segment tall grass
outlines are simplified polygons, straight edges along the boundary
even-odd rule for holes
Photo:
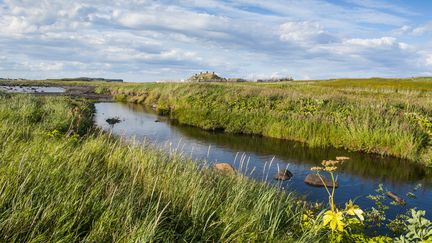
[[[233,133],[257,134],[270,137],[300,141],[315,147],[331,146],[346,149],[399,157],[422,162],[426,164],[432,164],[432,96],[421,91],[407,91],[395,90],[387,93],[373,89],[360,89],[355,88],[333,89],[313,83],[294,83],[260,85],[234,84],[155,84],[137,87],[128,87],[116,86],[111,88],[111,92],[118,100],[156,106],[159,112],[183,123],[211,130],[222,130]]]
[[[333,80],[267,83],[204,83],[194,84],[164,83],[160,84],[154,83],[141,84],[133,83],[34,81],[21,81],[24,84],[67,85],[88,85],[95,86],[95,92],[110,93],[119,101],[138,103],[152,106],[156,105],[159,112],[183,123],[211,130],[218,129],[234,133],[256,134],[270,137],[300,141],[314,147],[322,147],[331,146],[350,150],[387,155],[418,161],[427,165],[432,165],[432,91],[432,78],[385,79],[381,78],[371,78],[369,79],[337,79]]]
[[[101,242],[119,241],[124,242],[149,242],[208,241],[213,242],[246,241],[260,242],[283,241],[316,242],[324,239],[325,235],[313,230],[306,232],[301,228],[301,218],[307,208],[296,196],[265,184],[252,181],[242,176],[229,176],[217,173],[205,166],[174,154],[165,153],[147,145],[130,144],[91,129],[91,105],[84,101],[78,101],[60,97],[37,97],[18,95],[12,96],[0,95],[0,242],[58,242],[73,242],[78,241]]]

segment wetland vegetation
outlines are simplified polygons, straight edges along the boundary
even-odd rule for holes
[[[149,144],[130,143],[102,132],[93,126],[93,105],[88,100],[65,97],[35,96],[16,94],[5,94],[0,92],[0,164],[0,237],[1,241],[199,241],[265,241],[302,242],[355,241],[406,242],[432,239],[432,225],[425,217],[425,212],[414,210],[394,220],[383,219],[384,206],[382,190],[371,196],[377,206],[371,209],[361,208],[351,201],[340,205],[335,204],[333,191],[327,205],[315,205],[302,200],[301,196],[240,175],[229,175],[215,171],[203,162],[191,160],[178,154],[163,151]],[[287,82],[274,84],[228,83],[209,83],[189,84],[169,83],[136,84],[88,83],[97,93],[110,94],[120,101],[144,104],[182,123],[210,130],[221,130],[231,133],[252,134],[298,141],[313,147],[329,146],[364,152],[409,159],[427,165],[431,164],[432,109],[431,80],[392,80],[378,79],[372,80]],[[385,224],[394,230],[385,236],[372,230],[375,224]],[[320,169],[334,174],[333,160],[328,160]],[[62,86],[64,82],[46,81],[42,84]],[[83,85],[79,81],[67,85]],[[24,84],[36,84],[34,80]]]
[[[300,230],[301,217],[306,207],[293,194],[280,192],[277,188],[251,181],[244,177],[223,176],[208,169],[199,170],[199,165],[174,154],[166,154],[148,145],[128,144],[92,129],[91,105],[84,101],[76,101],[62,97],[2,96],[0,100],[0,137],[2,142],[0,149],[1,164],[0,175],[0,237],[1,241],[31,241],[35,242],[58,241],[94,241],[98,242],[115,241],[217,241],[250,240],[264,241],[297,239],[302,241],[321,238],[324,234],[316,234]]]
[[[211,130],[221,130],[232,133],[253,134],[303,142],[312,147],[323,147],[327,146],[408,159],[428,165],[432,164],[432,91],[432,80],[396,80],[374,79],[372,80],[347,80],[278,83],[270,84],[228,84],[224,83],[188,84],[159,84],[99,87],[100,92],[110,92],[119,101],[138,103],[156,107],[159,113],[167,115],[181,123]]]

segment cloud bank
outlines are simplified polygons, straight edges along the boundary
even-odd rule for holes
[[[423,20],[424,14],[418,10],[419,6],[403,6],[392,1],[368,1],[346,0],[319,1],[273,0],[269,1],[243,0],[220,1],[214,0],[168,0],[154,1],[150,0],[64,1],[0,0],[0,77],[48,78],[85,76],[113,78],[122,78],[128,81],[150,81],[166,79],[181,79],[203,70],[215,71],[227,77],[257,78],[276,76],[292,76],[297,79],[317,78],[385,76],[408,76],[431,75],[432,57],[432,23]]]

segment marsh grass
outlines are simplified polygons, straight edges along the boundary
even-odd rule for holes
[[[271,83],[168,83],[121,83],[87,82],[33,81],[23,81],[23,84],[70,85],[93,85],[98,93],[109,93],[118,101],[156,106],[159,113],[177,120],[181,123],[191,125],[210,130],[221,130],[232,133],[256,134],[269,137],[299,141],[313,147],[332,147],[396,157],[417,161],[427,165],[432,165],[431,129],[423,124],[432,124],[432,78],[418,78],[396,79],[372,78],[368,79],[341,79],[317,81],[295,81]],[[406,114],[412,114],[422,119],[412,119]]]
[[[424,121],[410,119],[409,114],[414,114],[427,122],[432,122],[432,96],[418,91],[409,91],[405,94],[398,92],[385,93],[375,90],[364,91],[360,90],[349,91],[341,89],[334,90],[314,84],[279,84],[275,86],[236,84],[208,84],[155,84],[136,88],[112,87],[112,94],[121,101],[156,106],[159,113],[177,120],[181,123],[191,125],[210,130],[221,130],[232,133],[254,134],[303,142],[313,147],[322,147],[331,146],[350,150],[398,157],[422,162],[426,164],[432,163],[430,142],[431,138],[429,129],[421,123]]]
[[[301,218],[308,206],[294,195],[263,183],[259,183],[242,176],[230,176],[218,173],[200,164],[173,153],[164,153],[147,144],[142,145],[127,143],[92,129],[91,105],[85,101],[59,97],[39,97],[20,95],[0,95],[0,242],[74,242],[78,241],[95,242],[154,242],[203,241],[218,242],[241,241],[263,242],[280,241],[316,242],[325,239],[325,233],[318,230],[302,230]]]

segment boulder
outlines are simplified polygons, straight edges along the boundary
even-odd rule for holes
[[[275,180],[279,180],[283,181],[291,179],[293,175],[289,170],[281,170],[283,171],[278,171],[278,172],[274,177]]]
[[[321,175],[322,181],[320,178],[317,174],[308,174],[305,179],[304,182],[309,185],[317,187],[322,187],[326,186],[328,187],[332,187],[334,186],[336,188],[338,187],[338,183],[337,181],[333,184],[332,180],[331,179]]]
[[[217,163],[213,165],[213,168],[218,171],[220,171],[224,173],[232,174],[236,174],[236,172],[233,166],[227,163]]]

